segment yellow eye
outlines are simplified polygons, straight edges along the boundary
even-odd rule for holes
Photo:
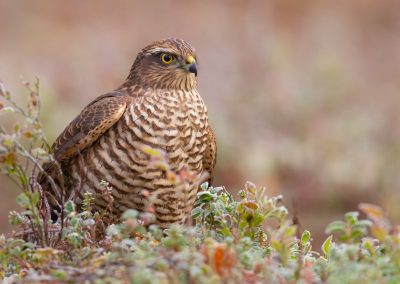
[[[168,64],[172,63],[175,59],[175,57],[173,55],[165,53],[161,54],[161,61],[166,64]]]

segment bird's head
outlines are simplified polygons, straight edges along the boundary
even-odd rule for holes
[[[164,39],[166,40],[157,41],[145,47],[137,56],[125,84],[132,84],[159,89],[175,89],[190,90],[196,87],[197,82],[196,78],[198,70],[196,56],[194,48],[184,41],[180,39]]]

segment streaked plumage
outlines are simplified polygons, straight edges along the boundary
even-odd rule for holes
[[[56,160],[60,162],[64,175],[64,193],[52,189],[45,177],[41,177],[41,184],[51,197],[60,201],[63,194],[75,193],[79,203],[83,192],[88,191],[95,193],[95,205],[97,209],[106,207],[107,201],[101,193],[100,181],[105,180],[113,189],[115,214],[119,214],[130,207],[143,211],[148,204],[149,193],[153,201],[158,224],[162,227],[166,227],[171,223],[180,223],[184,222],[193,205],[199,184],[206,179],[211,180],[215,164],[216,152],[215,138],[208,122],[207,109],[197,90],[197,67],[195,51],[188,43],[178,39],[167,39],[150,44],[139,53],[124,84],[113,92],[100,96],[83,109],[81,113],[71,122],[55,141],[53,148]],[[185,173],[194,178],[183,180],[169,178],[166,170],[156,163],[152,162],[151,156],[143,150],[144,146],[165,153],[163,158],[169,166],[171,171],[178,174]],[[48,163],[45,167],[48,174],[55,177],[55,166]]]

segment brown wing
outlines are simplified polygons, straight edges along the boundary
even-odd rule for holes
[[[126,98],[121,92],[113,92],[98,97],[82,110],[80,114],[68,125],[55,141],[52,147],[55,159],[59,162],[65,161],[82,151],[87,147],[94,143],[102,134],[120,119],[126,108]],[[54,162],[50,162],[43,165],[43,171],[53,177]],[[43,173],[39,173],[38,178],[39,183],[44,184],[45,180],[45,176]]]
[[[127,96],[120,92],[113,92],[100,96],[83,109],[79,115],[69,124],[56,140],[52,146],[55,159],[61,164],[81,152],[92,144],[103,134],[120,119],[125,111],[127,104]],[[43,172],[39,173],[37,180],[45,191],[50,194],[48,199],[51,207],[58,208],[56,204],[62,200],[62,194],[59,189],[63,188],[64,179],[58,172],[55,162],[50,162],[43,165]],[[51,183],[51,179],[45,177],[51,177],[55,184]]]
[[[213,180],[213,173],[216,162],[217,148],[217,146],[215,136],[210,126],[209,126],[207,130],[207,144],[205,154],[203,160],[203,164],[204,168],[209,174],[210,175],[208,179],[209,184],[211,184]]]
[[[83,109],[79,115],[69,124],[56,140],[52,146],[55,158],[61,162],[69,159],[92,144],[113,125],[120,119],[126,108],[127,103],[126,98],[121,92],[114,92],[100,96]]]

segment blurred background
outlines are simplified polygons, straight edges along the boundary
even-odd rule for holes
[[[400,1],[359,1],[291,1],[287,0],[265,1],[67,1],[29,1],[1,0],[0,5],[0,78],[18,99],[23,101],[25,94],[21,82],[39,77],[41,86],[43,124],[51,142],[85,105],[99,95],[119,87],[123,82],[136,55],[142,47],[155,40],[170,37],[183,38],[195,46],[200,63],[199,80],[200,92],[208,106],[210,119],[218,140],[218,159],[215,185],[225,185],[231,192],[238,192],[247,180],[267,186],[269,195],[283,194],[285,205],[296,214],[303,228],[311,229],[318,244],[327,224],[347,211],[356,210],[359,202],[371,202],[382,206],[393,221],[399,223],[400,215],[400,57]],[[0,232],[10,232],[7,217],[9,210],[18,209],[14,198],[20,191],[4,177],[0,176]]]

